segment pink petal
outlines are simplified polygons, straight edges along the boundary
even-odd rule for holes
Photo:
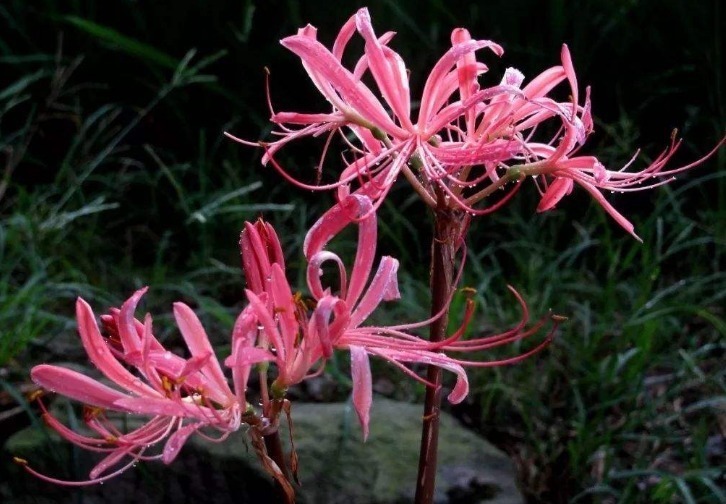
[[[255,361],[251,359],[247,360],[243,353],[253,348],[256,342],[258,333],[257,324],[257,320],[248,306],[238,317],[233,328],[232,341],[232,354],[226,359],[225,364],[232,369],[234,388],[236,394],[240,405],[244,409],[246,402],[246,390],[252,363],[261,361]],[[271,360],[275,357],[270,354]]]
[[[208,416],[204,414],[207,410],[207,408],[189,403],[183,403],[176,399],[166,398],[159,399],[155,398],[138,398],[126,397],[121,399],[116,400],[113,405],[115,409],[123,408],[123,411],[128,411],[136,414],[153,416],[184,417],[203,418],[209,420]]]
[[[115,406],[115,402],[129,397],[122,393],[110,388],[87,376],[72,370],[50,365],[43,364],[34,367],[31,371],[31,377],[34,382],[44,388],[92,406],[119,410]],[[130,411],[124,408],[119,411]]]
[[[346,302],[351,306],[355,304],[363,289],[370,273],[376,249],[377,229],[376,218],[372,211],[372,203],[368,197],[357,195],[351,195],[326,212],[312,227],[306,236],[303,247],[304,256],[309,260],[320,251],[338,234],[349,224],[356,221],[359,227],[358,238],[358,245],[354,262],[354,266],[346,295]]]
[[[348,19],[339,32],[333,45],[332,53],[338,61],[341,61],[345,49],[352,36],[356,30],[356,15],[353,15]]]
[[[456,63],[460,97],[463,102],[475,92],[479,90],[479,85],[477,80],[478,72],[477,63],[475,55],[471,52],[463,55]],[[465,43],[472,40],[469,31],[463,28],[455,28],[451,35],[451,41],[453,45]],[[475,129],[476,111],[471,107],[466,113],[466,121],[467,131],[470,135],[474,133]]]
[[[317,336],[318,342],[323,358],[328,359],[332,356],[337,334],[331,334],[330,327],[330,322],[336,306],[344,302],[336,297],[327,295],[320,299],[313,313],[310,326],[316,330],[310,333],[312,337]]]
[[[319,91],[333,106],[338,111],[349,110],[346,104],[340,97],[331,84],[313,68],[311,67],[309,63],[302,59],[302,64],[310,79]],[[301,37],[307,38],[313,41],[317,41],[317,29],[313,26],[309,24],[303,28],[299,29],[297,35]],[[280,42],[284,47],[284,40]],[[263,164],[267,163],[263,157]],[[337,57],[339,63],[341,57]]]
[[[425,84],[422,96],[418,121],[419,129],[424,129],[432,116],[437,111],[434,107],[435,102],[434,98],[438,93],[439,88],[444,84],[446,75],[449,69],[453,67],[457,62],[461,58],[467,54],[486,47],[490,48],[496,55],[501,55],[503,51],[499,45],[490,41],[480,41],[470,40],[452,47],[436,63],[430,73]]]
[[[563,197],[571,193],[573,186],[573,180],[565,177],[558,177],[552,182],[542,196],[541,200],[537,208],[537,212],[543,212],[554,208]]]
[[[199,355],[193,356],[189,359],[185,360],[183,366],[174,377],[178,379],[186,379],[192,375],[201,371],[205,368],[209,361],[214,356],[211,354],[207,354],[205,355]]]
[[[203,368],[203,372],[215,384],[219,391],[229,397],[233,396],[210,342],[206,333],[198,318],[188,306],[180,302],[173,304],[173,309],[176,322],[185,341],[192,355],[203,357],[210,356],[209,360]]]
[[[379,267],[368,289],[363,296],[358,304],[354,309],[350,321],[351,327],[356,327],[362,323],[376,308],[383,300],[391,300],[400,298],[397,281],[397,272],[399,263],[396,259],[386,256],[381,259]]]
[[[566,74],[564,68],[561,66],[556,66],[548,69],[541,73],[526,85],[522,90],[526,97],[530,99],[537,98],[544,96],[552,89],[566,78]]]
[[[377,127],[395,137],[404,137],[408,134],[393,122],[373,93],[358,80],[346,69],[340,63],[326,48],[316,41],[304,36],[290,36],[281,41],[282,45],[300,57],[308,69],[308,74],[316,74],[328,84],[334,87],[340,95],[356,113]],[[321,89],[324,94],[329,95]]]
[[[83,299],[78,298],[76,305],[76,313],[79,334],[90,361],[109,379],[125,389],[140,395],[160,396],[160,394],[131,373],[126,368],[120,364],[109,348],[105,340],[101,335],[91,308]]]
[[[388,103],[404,129],[411,131],[413,127],[409,117],[410,113],[410,95],[406,70],[405,66],[400,56],[389,48],[383,46],[374,33],[370,16],[366,8],[361,8],[356,15],[356,28],[366,41],[365,50],[371,72],[386,102]]]
[[[119,314],[118,327],[120,339],[124,349],[125,358],[135,365],[140,362],[142,347],[138,332],[136,328],[134,313],[137,306],[141,298],[149,288],[145,287],[136,291],[122,306]]]
[[[257,347],[247,347],[245,348],[241,348],[231,355],[225,360],[225,365],[234,369],[246,367],[262,362],[271,361],[275,360],[275,355],[266,349]]]
[[[94,466],[89,475],[90,480],[96,479],[104,475],[108,470],[117,465],[126,457],[130,455],[138,447],[134,446],[126,446],[113,451],[107,456]]]
[[[578,180],[578,183],[593,196],[593,197],[600,205],[617,223],[637,240],[642,243],[643,240],[635,233],[633,224],[615,209],[605,198],[598,189],[591,185]]]
[[[561,58],[563,67],[571,88],[572,95],[573,109],[572,113],[574,118],[577,112],[577,106],[579,98],[578,95],[578,87],[576,75],[569,50],[566,44],[563,44],[561,52]]]
[[[181,449],[188,439],[190,435],[197,431],[203,424],[199,423],[194,423],[180,428],[169,437],[163,449],[162,460],[167,465],[174,461]]]
[[[284,341],[279,331],[276,323],[266,303],[251,291],[247,290],[245,292],[251,308],[257,320],[262,327],[267,338],[268,344],[270,344],[276,349],[276,360],[281,367],[280,372],[284,374],[284,364],[286,361],[288,349],[285,345]],[[286,309],[294,311],[293,301],[294,300],[290,299]]]
[[[364,441],[367,439],[369,432],[370,409],[372,404],[372,379],[369,360],[367,353],[363,347],[355,346],[349,346],[351,358],[351,372],[353,384],[353,404],[362,427]]]
[[[294,297],[290,286],[285,276],[285,272],[280,268],[278,264],[273,264],[271,270],[271,280],[268,291],[271,296],[276,314],[278,324],[284,343],[286,349],[292,349],[295,345],[299,325],[296,317],[297,307],[294,302]]]

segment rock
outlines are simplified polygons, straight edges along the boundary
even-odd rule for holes
[[[376,397],[372,407],[369,438],[366,443],[361,443],[361,431],[354,411],[349,403],[317,404],[293,404],[292,414],[297,451],[300,460],[301,502],[338,504],[389,503],[412,503],[419,454],[421,405],[404,403]],[[514,468],[508,457],[481,438],[463,427],[450,415],[442,414],[441,421],[436,494],[435,503],[456,503],[518,504],[524,501],[516,488]]]
[[[3,455],[2,477],[8,481],[0,484],[0,501],[13,504],[57,502],[69,503],[78,501],[77,492],[83,492],[83,504],[137,502],[143,504],[187,503],[191,504],[272,503],[271,479],[262,472],[254,454],[245,444],[245,435],[235,435],[223,443],[211,443],[199,437],[193,437],[175,462],[169,466],[156,462],[142,463],[108,483],[77,490],[54,486],[37,480],[9,462],[10,454],[30,460],[35,467],[53,475],[63,474],[62,467],[75,468],[78,479],[85,476],[96,458],[38,429],[26,429],[8,439]],[[349,403],[294,403],[292,411],[296,447],[300,462],[300,478],[302,486],[297,489],[299,504],[361,504],[368,503],[395,504],[412,502],[418,459],[421,406],[376,397],[373,404],[370,436],[363,444],[357,418]],[[444,414],[441,421],[439,462],[435,502],[455,504],[519,504],[523,502],[514,482],[514,469],[509,459],[478,436],[462,427],[451,416]],[[283,445],[287,447],[287,432],[284,428]]]

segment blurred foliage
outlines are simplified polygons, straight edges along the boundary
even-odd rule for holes
[[[331,201],[330,195],[302,194],[259,165],[260,152],[224,140],[224,130],[249,139],[268,137],[263,68],[270,68],[272,101],[279,110],[320,110],[326,106],[296,60],[277,41],[308,22],[318,27],[321,41],[330,42],[343,22],[364,2],[274,1],[172,1],[9,0],[0,4],[0,362],[15,380],[37,360],[71,360],[81,357],[74,338],[73,299],[81,294],[100,310],[118,303],[141,284],[153,286],[145,307],[153,313],[168,313],[170,301],[180,299],[198,307],[214,341],[224,349],[235,312],[242,306],[242,280],[236,243],[242,222],[263,215],[276,225],[301,286],[300,245],[304,231]],[[473,373],[471,399],[454,412],[513,456],[518,465],[521,484],[530,502],[723,502],[723,445],[726,428],[723,360],[725,335],[726,176],[723,152],[667,189],[611,198],[634,222],[646,244],[633,242],[583,194],[574,194],[553,213],[535,215],[536,194],[531,187],[495,216],[477,222],[472,230],[465,284],[478,289],[479,327],[490,331],[516,321],[518,307],[504,287],[509,282],[524,294],[535,317],[550,309],[570,317],[551,349],[520,365]],[[639,146],[641,166],[659,153],[676,127],[685,140],[676,162],[688,162],[709,150],[723,134],[724,116],[722,41],[723,11],[719,1],[653,0],[578,1],[493,0],[486,2],[380,0],[368,2],[377,31],[397,30],[393,44],[409,65],[415,97],[429,68],[447,47],[451,28],[465,25],[475,37],[496,40],[507,50],[501,62],[491,58],[484,82],[496,83],[505,67],[515,66],[530,76],[558,62],[561,43],[570,45],[581,86],[592,85],[597,131],[587,148],[610,167],[622,166]],[[400,258],[403,299],[382,316],[396,319],[426,316],[429,231],[424,209],[402,183],[381,211],[381,251]],[[284,149],[279,159],[292,169],[307,169],[318,161],[319,143]],[[422,391],[406,379],[393,394],[411,399]],[[344,391],[347,385],[342,357],[329,367]],[[379,376],[398,381],[399,376],[382,367]],[[165,328],[168,315],[157,317],[157,327]]]

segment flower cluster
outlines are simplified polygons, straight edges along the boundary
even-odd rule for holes
[[[530,350],[505,360],[483,361],[459,356],[506,345],[538,333],[548,320],[547,316],[530,326],[528,308],[517,292],[510,288],[522,310],[521,322],[504,333],[470,339],[463,338],[473,314],[473,302],[467,300],[462,326],[451,334],[445,333],[449,307],[458,279],[454,280],[456,263],[463,269],[465,232],[471,216],[487,214],[506,204],[527,178],[533,178],[540,192],[538,211],[551,210],[578,183],[625,229],[637,238],[631,223],[603,198],[602,191],[638,191],[666,183],[677,173],[691,168],[702,160],[673,170],[664,168],[680,144],[675,140],[649,167],[637,172],[607,170],[595,157],[578,153],[593,129],[589,88],[582,99],[569,50],[563,45],[559,64],[527,81],[520,71],[509,67],[498,85],[480,88],[479,78],[489,70],[476,56],[482,50],[500,57],[504,50],[493,41],[473,39],[467,30],[458,27],[451,35],[451,48],[435,63],[425,82],[414,118],[408,71],[402,59],[389,45],[394,33],[375,34],[368,11],[362,8],[345,23],[330,50],[317,41],[315,28],[309,25],[281,42],[300,59],[314,85],[332,106],[322,113],[271,112],[277,141],[257,143],[231,138],[266,149],[263,159],[299,188],[335,190],[337,201],[308,231],[303,248],[308,293],[297,292],[288,281],[283,250],[273,226],[261,220],[245,224],[240,240],[247,304],[233,324],[230,355],[223,363],[232,373],[229,381],[198,318],[185,303],[174,304],[174,316],[190,357],[182,357],[167,351],[153,334],[151,316],[136,320],[135,310],[146,289],[139,290],[119,308],[102,317],[103,332],[88,304],[79,298],[76,308],[80,338],[89,358],[105,378],[97,380],[73,370],[51,365],[38,365],[30,372],[36,384],[85,404],[86,433],[75,433],[44,408],[44,420],[64,438],[89,450],[106,454],[84,482],[68,482],[42,475],[19,459],[28,471],[51,482],[75,485],[102,482],[142,460],[159,459],[169,464],[192,434],[219,442],[245,424],[256,452],[291,500],[292,493],[282,456],[268,455],[266,441],[276,433],[282,410],[289,416],[288,388],[320,373],[336,350],[350,353],[353,404],[366,438],[373,395],[370,356],[382,359],[431,388],[439,378],[427,380],[418,375],[418,365],[453,372],[456,381],[448,397],[455,404],[468,394],[466,367],[488,367],[518,362],[547,345],[562,317],[551,316],[552,330]],[[391,256],[377,257],[377,210],[401,173],[434,212],[436,236],[431,250],[447,249],[432,260],[432,317],[423,321],[385,326],[368,323],[370,316],[384,302],[400,298],[397,280],[398,261]],[[348,147],[346,162],[333,184],[309,184],[290,176],[274,157],[283,146],[302,137],[339,134]],[[357,247],[351,268],[328,246],[348,225],[357,227]],[[124,433],[114,426],[108,411],[148,417],[141,426]],[[344,53],[357,33],[365,48],[350,69],[343,64]],[[255,407],[246,400],[251,373],[258,373],[260,405]],[[567,86],[570,100],[558,102],[550,93],[561,84]],[[418,337],[414,331],[433,323],[432,342]],[[439,410],[427,402],[426,423]],[[362,82],[365,75],[375,83],[375,91]]]
[[[409,76],[401,56],[388,46],[394,34],[375,35],[367,9],[362,8],[344,24],[330,50],[316,40],[316,28],[308,25],[280,43],[299,57],[312,82],[332,106],[331,112],[314,114],[272,111],[271,121],[279,127],[277,141],[260,144],[266,149],[263,164],[270,162],[287,180],[307,189],[337,189],[340,198],[354,190],[381,202],[401,172],[427,204],[433,207],[444,205],[476,216],[494,211],[510,199],[528,176],[535,180],[542,196],[537,211],[551,210],[578,183],[628,232],[637,238],[632,224],[605,199],[601,191],[624,192],[645,190],[671,181],[675,174],[693,168],[721,146],[696,162],[674,169],[664,169],[680,143],[675,140],[649,167],[637,172],[625,172],[632,162],[619,170],[607,170],[596,157],[577,153],[593,129],[589,87],[581,104],[574,66],[567,45],[562,46],[560,65],[547,69],[526,83],[523,73],[509,67],[498,85],[482,88],[477,79],[488,71],[487,66],[476,58],[477,51],[485,50],[501,57],[503,48],[490,40],[473,40],[466,29],[456,28],[451,35],[452,46],[433,66],[423,86],[416,119],[412,118]],[[333,184],[309,185],[290,176],[273,157],[282,146],[301,137],[327,134],[339,133],[348,144],[352,155]],[[356,31],[364,41],[364,52],[348,70],[342,62],[344,51]],[[567,84],[571,101],[559,102],[548,95],[562,83]],[[361,79],[367,72],[374,81],[383,103]],[[484,206],[482,202],[497,193],[498,201]],[[256,145],[229,135],[242,143]],[[351,143],[349,132],[357,141]]]
[[[153,335],[151,318],[148,314],[142,322],[134,318],[136,306],[147,289],[140,289],[118,309],[102,317],[107,337],[102,335],[92,310],[86,302],[79,298],[75,307],[80,338],[89,359],[115,388],[71,369],[45,364],[34,367],[30,375],[38,385],[85,404],[83,419],[93,436],[76,433],[44,409],[44,421],[65,439],[88,450],[108,454],[90,471],[89,480],[84,482],[67,482],[41,475],[25,464],[26,469],[48,481],[70,485],[98,483],[119,474],[140,460],[161,459],[167,464],[173,461],[190,435],[203,429],[208,433],[201,434],[211,440],[221,441],[239,428],[245,408],[245,384],[235,379],[235,390],[230,388],[201,323],[190,308],[181,302],[174,305],[174,316],[191,357],[183,358],[165,349]],[[107,410],[152,417],[147,423],[124,434],[106,416]],[[164,442],[161,453],[147,455],[150,448]],[[233,370],[234,375],[245,374],[244,366]],[[209,431],[216,431],[219,435],[212,437]]]
[[[231,389],[199,319],[183,302],[174,304],[174,317],[191,356],[187,360],[166,350],[153,334],[150,315],[142,322],[134,318],[135,309],[146,289],[139,290],[119,308],[102,317],[106,338],[102,335],[89,305],[80,298],[76,304],[79,335],[90,360],[116,388],[69,369],[45,364],[34,367],[30,375],[38,385],[86,404],[84,422],[97,437],[74,433],[46,410],[44,420],[67,440],[90,450],[109,454],[93,468],[87,482],[67,482],[41,475],[26,465],[27,469],[45,480],[67,484],[88,484],[100,482],[121,473],[139,460],[159,459],[170,464],[191,434],[198,433],[211,440],[222,441],[244,423],[264,434],[276,430],[282,401],[288,388],[320,373],[335,350],[347,350],[350,354],[354,406],[366,438],[373,392],[369,356],[380,357],[426,385],[430,385],[408,366],[412,364],[430,364],[455,373],[457,380],[448,398],[453,404],[462,401],[469,391],[464,366],[491,366],[515,362],[547,346],[558,321],[555,317],[551,334],[527,353],[502,361],[474,361],[455,358],[448,353],[479,351],[506,344],[538,333],[544,319],[528,328],[529,315],[523,300],[514,292],[523,310],[522,322],[505,333],[463,341],[461,337],[473,312],[473,303],[468,303],[462,327],[444,341],[433,343],[411,334],[411,330],[426,326],[433,320],[390,326],[365,325],[366,320],[382,302],[400,298],[397,281],[398,260],[384,255],[373,274],[377,240],[377,220],[368,196],[350,195],[326,212],[311,228],[304,241],[309,299],[293,291],[286,277],[284,255],[274,227],[263,221],[245,224],[240,241],[248,304],[237,318],[231,335],[232,351],[224,364],[231,369],[233,385]],[[342,259],[326,247],[348,225],[358,226],[358,242],[352,269],[347,269]],[[152,417],[142,427],[123,434],[106,418],[106,410]],[[259,412],[246,401],[247,384],[253,368],[260,373],[262,407]],[[324,284],[322,274],[325,263],[332,263],[337,271],[337,285]],[[268,365],[273,362],[275,376],[268,389]],[[163,441],[161,452],[149,455],[148,450]],[[220,433],[212,438],[209,431]]]

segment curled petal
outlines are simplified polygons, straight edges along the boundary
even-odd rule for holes
[[[307,282],[312,296],[317,299],[323,298],[326,289],[322,285],[321,278],[322,274],[321,265],[327,261],[334,261],[338,267],[340,286],[338,290],[340,296],[345,297],[347,292],[347,274],[342,260],[334,253],[326,251],[320,251],[309,258],[307,270]]]
[[[319,300],[311,318],[310,323],[311,332],[310,336],[313,337],[314,344],[319,345],[320,350],[324,359],[328,359],[332,356],[333,348],[337,342],[343,324],[348,325],[349,320],[346,303],[337,297],[327,295]],[[331,323],[331,318],[335,316],[336,320]]]
[[[328,243],[333,238],[352,222],[357,222],[359,227],[358,236],[358,246],[345,300],[350,306],[354,305],[362,292],[371,270],[376,248],[377,230],[376,217],[372,210],[372,204],[369,197],[353,194],[337,204],[327,212],[315,223],[306,236],[303,247],[303,252],[308,260],[323,249]]]
[[[400,293],[398,289],[397,277],[398,261],[391,257],[386,256],[382,258],[378,269],[369,287],[353,311],[350,322],[352,327],[356,327],[362,323],[375,309],[384,300],[392,300],[400,298]]]
[[[368,349],[369,353],[377,355],[387,360],[397,363],[419,363],[433,365],[452,372],[456,374],[456,382],[454,387],[448,396],[448,400],[454,405],[460,402],[467,396],[469,389],[468,377],[462,365],[455,360],[442,353],[438,353],[418,350],[400,350],[389,348],[381,348],[377,347]]]

